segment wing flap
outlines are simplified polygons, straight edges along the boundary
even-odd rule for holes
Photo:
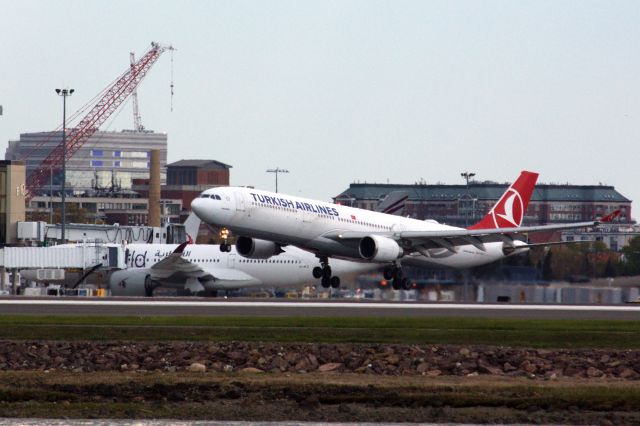
[[[256,279],[248,274],[244,272],[240,271],[236,269],[229,269],[225,268],[223,269],[211,269],[206,271],[214,280],[225,281],[248,281]]]
[[[375,232],[350,231],[344,232],[337,231],[325,234],[324,237],[341,242],[347,242],[361,239],[367,236],[378,235],[393,239],[402,243],[403,247],[421,247],[425,249],[434,248],[445,248],[450,251],[455,252],[457,246],[467,245],[471,244],[482,250],[485,243],[494,242],[505,242],[510,243],[517,239],[524,240],[527,234],[563,230],[592,227],[599,225],[598,221],[559,224],[505,228],[481,229],[459,229],[428,231]]]

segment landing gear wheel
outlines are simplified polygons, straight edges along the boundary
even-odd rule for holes
[[[323,276],[323,272],[322,268],[318,267],[314,267],[312,271],[312,274],[315,279],[319,279]]]
[[[411,280],[407,278],[402,278],[401,285],[403,290],[410,290],[412,285]]]
[[[386,267],[385,267],[383,272],[383,276],[385,280],[391,280],[394,276],[396,267],[394,266],[388,266]]]
[[[322,277],[321,282],[322,287],[324,288],[328,288],[332,285],[331,284],[330,278],[324,277]]]
[[[392,286],[393,290],[400,290],[402,287],[401,278],[394,278],[392,282]]]
[[[321,267],[315,267],[312,271],[313,276],[316,278],[321,278],[321,283],[322,287],[327,288],[332,287],[334,283],[334,278],[337,279],[337,286],[339,286],[339,278],[335,277],[332,278],[332,271],[329,265],[327,256],[318,255],[320,262]]]
[[[402,269],[399,267],[394,265],[391,269],[393,274],[392,287],[395,290],[399,290],[404,287],[403,286],[403,281],[404,283]]]
[[[332,288],[337,289],[340,287],[340,278],[336,276],[332,276],[330,280],[330,284]]]
[[[231,245],[227,243],[221,243],[220,246],[220,251],[223,252],[230,252],[231,250]]]
[[[331,277],[332,271],[331,269],[328,265],[322,268],[322,277],[325,278],[330,279]]]
[[[396,267],[394,271],[393,279],[396,280],[400,281],[401,280],[403,276],[403,272],[401,268],[397,267]]]

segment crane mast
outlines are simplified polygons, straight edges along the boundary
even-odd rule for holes
[[[144,126],[142,124],[141,117],[139,111],[137,89],[135,89],[132,93],[133,117],[134,115],[134,130],[139,132],[144,130]],[[130,52],[130,64],[132,68],[135,66],[135,56],[134,52]]]
[[[153,65],[164,51],[174,50],[174,47],[152,42],[151,47],[137,62],[131,64],[128,70],[123,73],[114,84],[109,87],[91,110],[84,117],[77,126],[67,131],[66,144],[66,160],[70,159],[86,142],[123,102],[131,95]],[[57,170],[61,169],[63,158],[63,142],[56,146],[35,170],[29,176],[26,182],[27,200],[34,196],[36,192],[49,179],[50,169]],[[139,123],[139,115],[136,124],[136,130]]]

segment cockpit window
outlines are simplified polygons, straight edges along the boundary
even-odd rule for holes
[[[215,199],[220,200],[221,200],[221,197],[219,195],[215,194],[214,195],[213,193],[212,198],[215,197]]]
[[[208,194],[201,194],[201,196],[199,197],[204,198],[208,198],[211,196]]]

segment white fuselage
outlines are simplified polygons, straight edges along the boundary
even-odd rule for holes
[[[326,256],[363,261],[356,243],[347,243],[326,237],[346,232],[395,233],[405,231],[441,231],[462,229],[429,221],[424,221],[307,199],[242,187],[220,187],[207,190],[192,202],[192,209],[200,219],[210,224],[227,227],[237,235],[269,240],[282,244],[291,244]],[[425,254],[416,252],[404,255],[401,260],[402,264],[417,266],[467,268],[492,262],[504,257],[502,242],[484,243],[484,251],[471,244],[460,246],[453,252],[444,248],[430,249]]]
[[[255,287],[290,287],[316,284],[317,280],[313,278],[311,270],[317,265],[317,258],[312,254],[295,247],[286,247],[285,252],[267,259],[248,259],[238,255],[234,246],[231,252],[221,252],[218,245],[191,244],[186,246],[182,254],[182,258],[196,264],[213,278],[200,283],[208,290],[225,290]],[[178,245],[168,244],[131,244],[126,247],[125,258],[127,269],[139,269],[150,268],[164,258],[174,252]],[[344,273],[363,272],[375,269],[370,265],[364,265],[354,262],[342,261],[335,265],[336,271]],[[162,285],[177,287],[185,286],[184,279],[172,280],[170,269]],[[249,276],[249,279],[239,280],[233,271],[239,271]]]

